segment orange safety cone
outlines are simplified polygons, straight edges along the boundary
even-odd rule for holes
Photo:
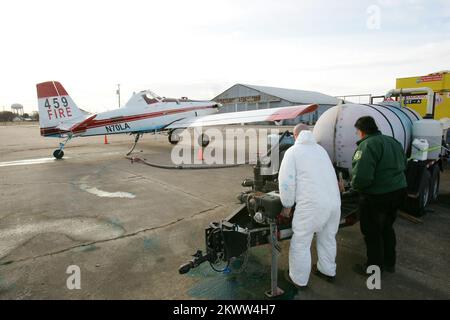
[[[199,148],[198,153],[198,160],[202,161],[204,160],[203,157],[203,148],[201,148],[203,147]]]
[[[107,134],[106,136],[105,134],[104,139],[104,144],[108,144]]]

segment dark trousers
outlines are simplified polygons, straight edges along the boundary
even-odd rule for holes
[[[396,237],[393,225],[397,216],[397,211],[403,203],[406,197],[406,189],[402,189],[393,192],[375,195],[361,194],[359,203],[360,213],[360,227],[365,240],[367,252],[367,265],[378,265],[381,270],[385,267],[394,267],[396,262]]]

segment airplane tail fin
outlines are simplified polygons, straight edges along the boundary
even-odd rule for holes
[[[50,135],[52,132],[57,133],[57,126],[62,123],[82,116],[86,114],[86,112],[78,108],[61,83],[54,81],[50,81],[37,84],[38,107],[39,113],[39,120],[41,131],[41,135]]]

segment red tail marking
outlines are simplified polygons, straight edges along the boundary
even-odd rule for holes
[[[67,92],[62,85],[58,82],[48,81],[50,82],[46,82],[38,84],[37,83],[37,88],[38,98],[46,98],[56,96],[67,96],[68,94]]]

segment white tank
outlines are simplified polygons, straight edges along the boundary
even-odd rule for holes
[[[374,105],[352,104],[344,104],[333,107],[326,111],[318,120],[313,130],[313,133],[318,143],[324,147],[328,153],[332,161],[336,166],[348,169],[351,173],[352,161],[353,155],[357,147],[356,143],[359,139],[354,125],[359,118],[365,116],[370,116],[374,118],[380,131],[384,134],[393,137],[402,144],[406,154],[410,154],[410,148],[412,141],[412,132],[413,122],[423,119],[418,113],[408,108],[400,107],[398,103],[393,102]]]
[[[411,158],[415,160],[422,161],[423,161],[427,160],[428,152],[429,145],[427,140],[425,139],[417,139],[417,138],[413,140],[411,154]]]
[[[438,159],[441,152],[442,137],[443,131],[441,122],[436,120],[430,119],[424,119],[415,122],[413,126],[413,139],[423,139],[427,140],[429,146],[428,159]]]

